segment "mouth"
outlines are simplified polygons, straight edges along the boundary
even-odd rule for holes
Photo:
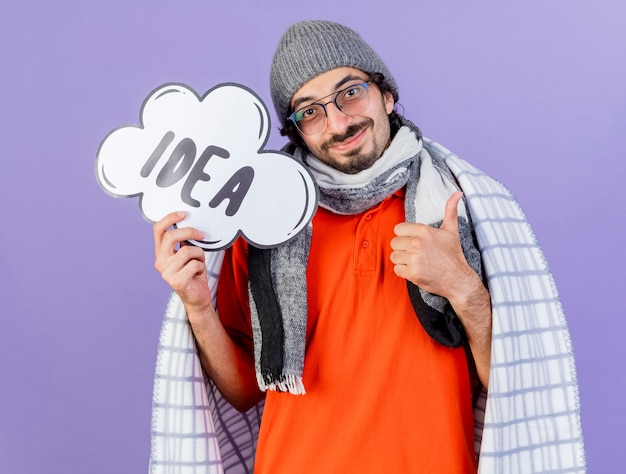
[[[338,152],[344,152],[353,150],[362,145],[368,128],[368,124],[363,124],[363,125],[346,130],[348,131],[341,137],[334,137],[328,145],[327,150],[334,150]]]
[[[341,142],[331,146],[331,149],[338,151],[345,151],[353,149],[359,146],[363,140],[366,131],[366,127],[349,138]]]

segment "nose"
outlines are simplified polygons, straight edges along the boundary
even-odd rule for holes
[[[331,103],[326,106],[326,128],[329,133],[343,133],[348,125],[353,121],[353,117],[350,116],[341,111],[335,104],[331,102]]]

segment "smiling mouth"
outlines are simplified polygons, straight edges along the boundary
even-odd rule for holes
[[[345,134],[337,136],[338,135],[333,136],[322,148],[327,151],[330,149],[340,150],[350,149],[354,147],[356,143],[360,141],[370,124],[366,122],[356,125],[352,125],[347,129]]]
[[[366,130],[366,128],[360,129],[360,131],[343,141],[331,146],[331,148],[338,150],[342,150],[348,148],[352,148],[355,142],[359,142]]]

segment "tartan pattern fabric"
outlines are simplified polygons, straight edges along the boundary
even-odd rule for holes
[[[489,392],[483,390],[475,410],[476,444],[480,474],[575,473],[587,472],[580,419],[580,405],[575,365],[568,328],[553,278],[532,230],[517,202],[503,185],[462,160],[438,143],[424,138],[429,152],[441,156],[454,174],[464,192],[476,234],[492,299],[493,331]],[[150,474],[235,474],[252,472],[263,403],[243,414],[236,411],[224,400],[211,382],[204,379],[191,330],[181,301],[173,292],[166,310],[160,337],[154,383]],[[212,291],[215,296],[223,252],[207,253],[207,263]]]
[[[428,140],[428,148],[443,157],[460,184],[468,203],[485,269],[492,301],[493,330],[489,389],[484,416],[479,456],[479,473],[578,473],[587,472],[582,434],[577,377],[569,333],[554,280],[532,230],[517,202],[503,185],[462,160],[441,145]],[[478,425],[481,416],[475,416]]]
[[[245,413],[240,413],[227,403],[213,384],[205,378],[198,357],[194,338],[181,300],[173,291],[169,299],[161,329],[154,382],[152,410],[151,449],[149,474],[243,474],[252,473],[262,408],[262,403]],[[206,252],[206,263],[214,301],[224,252]]]

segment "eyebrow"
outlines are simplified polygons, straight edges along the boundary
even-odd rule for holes
[[[333,94],[339,90],[344,85],[349,82],[353,80],[359,80],[363,81],[367,79],[353,74],[349,74],[337,82],[334,86],[335,91],[330,93],[325,96],[319,97],[317,98],[309,96],[298,98],[294,103],[291,110],[298,110],[299,106],[303,103],[308,102],[314,103],[315,101]]]

